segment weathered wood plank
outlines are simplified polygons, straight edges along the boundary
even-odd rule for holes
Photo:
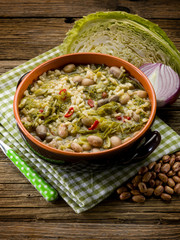
[[[130,224],[109,224],[93,223],[89,224],[83,223],[40,223],[38,222],[34,223],[16,222],[8,223],[0,222],[0,230],[2,238],[7,239],[8,237],[12,237],[19,240],[26,239],[38,240],[51,239],[69,239],[67,240],[76,239],[81,239],[85,240],[94,239],[101,239],[105,240],[114,239],[137,239],[137,235],[139,240],[144,239],[161,239],[165,240],[170,239],[179,239],[180,237],[179,226],[175,225],[170,226],[162,225],[148,224],[150,225],[141,224],[143,225]]]
[[[24,60],[9,60],[11,61],[6,60],[4,61],[0,61],[0,75],[7,72],[12,69],[15,68],[15,67],[20,65],[24,63],[26,61]]]
[[[107,0],[109,1],[89,0],[91,1],[81,0],[82,1],[74,0],[73,2],[69,0],[64,1],[54,0],[47,1],[39,0],[40,1],[32,0],[27,1],[25,0],[11,0],[11,4],[7,4],[7,0],[0,0],[1,11],[0,12],[0,17],[80,17],[88,14],[93,12],[102,11],[117,11],[115,10],[125,11],[141,15],[142,17],[161,18],[179,18],[179,12],[180,8],[177,0],[166,1],[162,0],[156,1],[157,0],[146,1],[148,0],[142,1],[143,0],[137,1],[121,0],[113,1]]]

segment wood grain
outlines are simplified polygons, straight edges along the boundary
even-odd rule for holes
[[[38,222],[29,224],[25,222],[7,223],[3,223],[3,228],[0,221],[0,228],[1,234],[4,239],[8,236],[13,236],[13,239],[17,240],[28,239],[31,235],[30,239],[36,240],[53,239],[69,239],[67,240],[76,239],[84,239],[82,240],[99,239],[107,240],[114,239],[140,239],[138,240],[147,239],[161,239],[165,240],[172,239],[179,239],[180,236],[178,226],[174,225],[167,227],[165,224],[164,226],[155,224],[151,224],[147,225],[143,224],[142,225],[132,224],[112,224],[98,223],[94,224],[78,223],[46,223],[46,224]]]
[[[0,12],[0,17],[27,17],[53,17],[57,18],[62,17],[81,17],[90,13],[101,11],[116,11],[118,10],[138,14],[143,17],[150,18],[158,18],[175,19],[179,18],[179,13],[180,7],[177,0],[166,1],[164,0],[150,0],[152,1],[144,0],[135,1],[131,0],[108,0],[104,1],[94,0],[86,1],[88,0],[73,0],[75,1],[68,0],[64,1],[54,0],[50,0],[46,1],[42,0],[35,1],[37,0],[11,0],[11,4],[7,4],[7,0],[0,0],[1,11]]]

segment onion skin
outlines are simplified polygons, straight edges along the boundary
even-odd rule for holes
[[[163,107],[170,104],[174,103],[176,101],[180,94],[180,78],[178,74],[169,66],[165,65],[161,63],[147,63],[138,68],[147,76],[155,90],[157,102],[157,107]]]

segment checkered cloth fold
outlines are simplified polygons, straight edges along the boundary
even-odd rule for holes
[[[162,138],[161,143],[155,151],[146,159],[141,162],[132,164],[125,166],[119,165],[118,163],[110,165],[99,166],[94,164],[88,164],[87,162],[83,162],[66,166],[64,165],[58,165],[49,163],[39,158],[30,150],[22,139],[17,128],[13,112],[13,100],[18,80],[23,74],[31,70],[38,65],[54,57],[61,55],[61,47],[58,46],[37,57],[32,59],[25,63],[0,76],[0,103],[1,107],[0,116],[0,131],[1,133],[0,138],[12,148],[36,171],[58,191],[60,195],[73,209],[76,213],[80,213],[89,209],[96,205],[111,194],[114,190],[131,177],[136,174],[140,167],[148,164],[161,158],[163,155],[172,153],[180,150],[180,136],[175,132],[166,124],[161,120],[157,116],[151,130],[156,130],[160,132]]]

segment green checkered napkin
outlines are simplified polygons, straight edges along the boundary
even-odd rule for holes
[[[117,164],[99,167],[99,166],[91,164],[91,165],[86,162],[64,166],[66,165],[57,165],[46,162],[35,155],[27,146],[22,139],[17,128],[13,113],[13,100],[17,82],[21,76],[43,62],[54,57],[61,55],[61,48],[58,46],[39,56],[27,62],[0,76],[0,103],[1,107],[0,116],[0,129],[1,133],[0,138],[3,141],[16,151],[24,160],[58,191],[60,195],[73,209],[76,213],[80,213],[93,207],[108,196],[118,187],[124,182],[137,173],[138,169],[142,166],[157,160],[166,154],[169,154],[180,150],[180,136],[175,132],[161,120],[157,116],[152,128],[159,131],[162,137],[161,143],[158,147],[148,158],[141,162],[127,166],[121,166]]]

